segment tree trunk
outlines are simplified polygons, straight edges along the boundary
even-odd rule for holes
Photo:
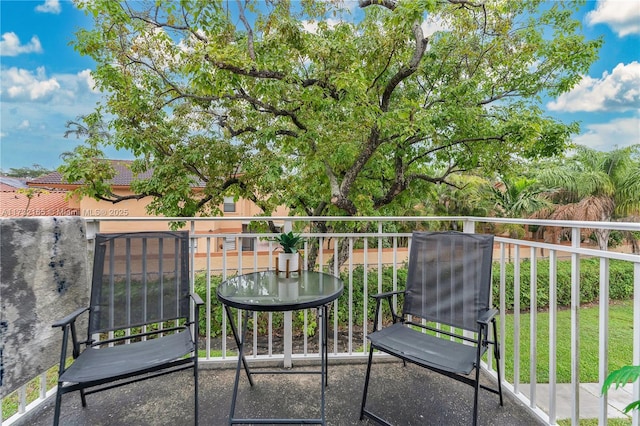
[[[595,231],[600,251],[601,250],[606,251],[608,248],[608,241],[611,230],[607,229],[599,229]]]

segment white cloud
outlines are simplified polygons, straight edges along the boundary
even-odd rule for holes
[[[21,130],[28,129],[30,126],[30,121],[25,119],[19,124],[17,128]]]
[[[309,33],[316,34],[318,30],[318,22],[316,21],[307,20],[302,22],[303,27],[305,31]],[[337,19],[327,19],[326,22],[329,29],[333,28],[339,24],[344,21]]]
[[[0,40],[0,56],[16,56],[25,53],[42,53],[42,47],[38,37],[34,35],[28,44],[21,45],[19,38],[14,32],[7,32],[2,35],[2,40]]]
[[[49,13],[58,14],[61,12],[61,6],[59,2],[59,0],[45,0],[44,4],[43,4],[36,6],[35,10],[39,12],[45,13]]]
[[[623,148],[631,145],[640,143],[640,117],[636,116],[631,118],[623,118],[615,119],[607,123],[591,124],[586,126],[586,132],[574,138],[573,142],[596,149],[600,151],[610,151],[616,148]]]
[[[425,37],[428,37],[439,31],[448,31],[449,29],[443,20],[439,16],[429,15],[425,21],[421,25],[423,32]]]
[[[60,89],[60,85],[56,79],[52,78],[47,78],[44,67],[39,67],[35,74],[27,70],[12,67],[7,69],[2,69],[1,74],[2,93],[7,93],[11,100],[25,100],[38,101],[45,100],[55,92]]]
[[[81,71],[77,74],[80,84],[84,84],[94,93],[100,93],[96,86],[96,84],[95,80],[92,75],[90,69],[86,69],[86,70]]]
[[[632,34],[640,34],[640,3],[636,0],[599,0],[596,9],[588,13],[586,17],[586,21],[589,25],[604,24],[609,26],[621,37]]]
[[[626,65],[621,63],[616,66],[611,73],[605,72],[599,80],[588,76],[583,77],[580,83],[569,92],[561,95],[555,102],[551,102],[546,105],[550,110],[571,112],[582,111],[592,112],[597,111],[616,111],[620,112],[638,109],[640,108],[640,63],[636,61]]]
[[[302,23],[305,31],[312,34],[316,34],[317,32],[318,26],[318,22],[314,21],[307,20]]]

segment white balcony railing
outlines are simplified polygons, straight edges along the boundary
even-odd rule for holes
[[[581,416],[580,397],[580,365],[582,359],[598,359],[598,387],[609,373],[608,354],[617,348],[610,348],[609,291],[611,282],[610,261],[620,262],[627,265],[633,287],[632,299],[633,323],[629,325],[632,357],[629,364],[640,365],[640,255],[618,250],[603,251],[581,242],[585,230],[602,229],[625,232],[640,232],[640,225],[635,223],[576,222],[464,217],[273,217],[259,220],[272,220],[284,229],[301,229],[306,240],[305,251],[308,257],[315,242],[324,249],[317,252],[316,266],[334,274],[343,274],[346,289],[342,298],[334,302],[331,327],[329,354],[330,360],[364,360],[366,356],[366,332],[370,323],[368,294],[371,287],[382,290],[383,283],[395,289],[403,287],[400,276],[410,248],[411,233],[396,230],[418,228],[444,229],[455,223],[464,232],[494,232],[500,224],[518,224],[529,227],[563,228],[570,237],[563,243],[551,243],[533,239],[518,239],[496,236],[494,279],[498,293],[493,297],[500,312],[501,371],[510,370],[510,375],[503,374],[504,386],[548,424],[556,424],[559,408],[570,409],[571,424],[577,424]],[[231,363],[236,359],[235,346],[227,347],[227,341],[231,341],[226,319],[216,300],[214,283],[234,274],[275,268],[275,243],[268,241],[262,232],[227,232],[232,223],[250,223],[257,218],[243,217],[181,219],[191,232],[193,281],[203,288],[206,310],[204,346],[205,356],[200,359],[200,366],[221,363]],[[289,362],[319,359],[314,311],[305,311],[279,317],[272,313],[253,317],[249,359],[255,362]],[[567,261],[570,265],[570,335],[570,408],[558,398],[557,367],[565,353],[558,353],[558,334],[567,331],[558,329],[558,263]],[[599,258],[599,285],[597,292],[599,319],[599,339],[588,346],[588,354],[580,346],[580,264],[583,259]],[[97,218],[87,222],[88,238],[98,232],[133,229],[166,229],[167,218]],[[367,233],[327,233],[309,231],[312,222],[356,221],[369,224]],[[12,424],[31,408],[51,395],[43,375],[39,381],[40,393],[28,406],[25,388],[20,389],[18,413],[1,424]],[[538,294],[549,295],[544,307],[548,314],[548,335],[540,341],[537,333],[522,331],[539,329]],[[550,396],[542,402],[538,395],[538,366],[548,363],[548,379],[543,380]],[[606,396],[600,396],[599,424],[606,424],[610,409]],[[529,305],[523,306],[520,302],[525,278],[529,283]],[[633,383],[632,400],[640,400],[640,382]],[[487,368],[495,377],[494,360],[487,358]],[[631,417],[632,426],[640,426],[637,410]],[[542,272],[538,266],[543,260],[548,266],[548,274]],[[523,361],[529,359],[529,374],[523,374]],[[507,336],[507,323],[513,324],[513,338]],[[291,337],[293,331],[300,335],[294,348]],[[276,332],[284,335],[284,343],[280,346]],[[363,303],[354,303],[355,296],[364,298]],[[521,347],[528,348],[528,354],[521,353]],[[528,274],[522,266],[526,261]]]

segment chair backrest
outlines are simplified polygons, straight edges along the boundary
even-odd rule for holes
[[[187,231],[177,232],[148,232],[101,234],[96,234],[91,297],[91,309],[89,319],[89,335],[183,318],[189,318],[190,309],[189,296],[190,291],[189,272],[189,235]]]
[[[409,261],[409,265],[403,313],[421,317],[427,320],[462,328],[468,330],[477,330],[476,320],[480,314],[490,308],[491,269],[493,252],[493,235],[469,234],[457,232],[414,232],[412,237]]]

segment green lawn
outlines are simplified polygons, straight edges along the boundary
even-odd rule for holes
[[[632,419],[613,418],[609,418],[607,424],[610,426],[627,426],[632,424]],[[598,426],[599,424],[598,419],[579,419],[579,426]],[[564,419],[556,421],[559,426],[571,426],[571,419]]]
[[[609,338],[608,363],[609,371],[631,364],[633,350],[632,346],[633,338],[632,328],[633,322],[633,308],[632,301],[617,301],[610,304],[609,313]],[[580,366],[580,382],[599,382],[598,374],[599,318],[598,305],[580,308],[579,314],[580,324]],[[571,310],[564,309],[557,312],[557,383],[571,383]],[[544,383],[549,381],[549,312],[539,312],[537,316],[537,382]],[[530,314],[522,314],[520,318],[520,383],[529,383],[530,349]],[[514,331],[512,315],[508,315],[505,327],[506,346],[502,351],[505,361],[506,379],[512,383],[514,370],[513,351]]]

